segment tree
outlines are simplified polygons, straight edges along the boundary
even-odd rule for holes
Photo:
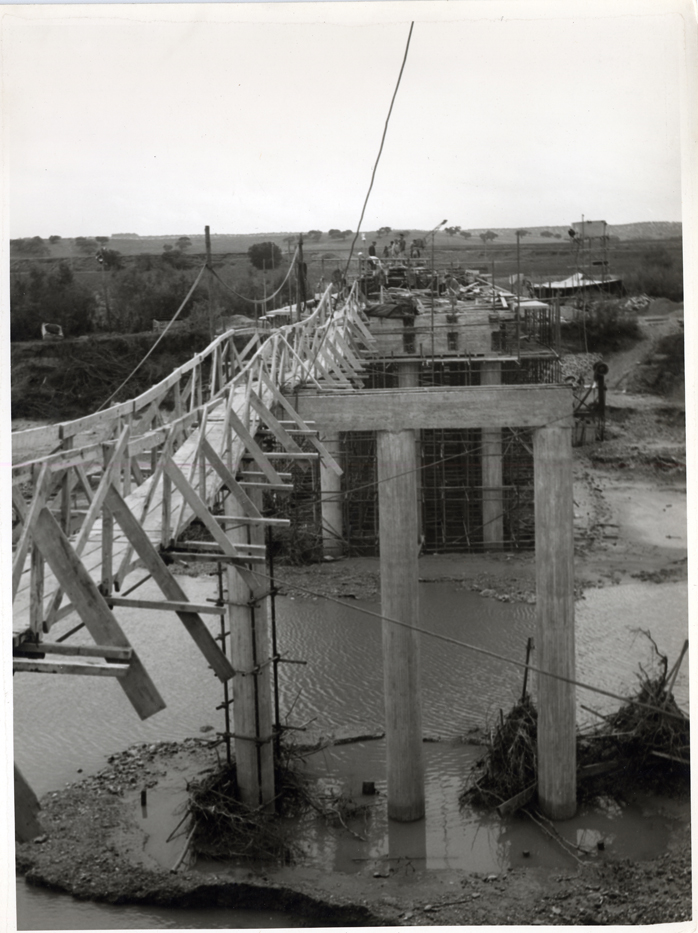
[[[461,231],[461,226],[451,226],[444,228],[446,233],[450,236],[453,236]]]
[[[192,247],[192,242],[190,238],[186,236],[182,236],[177,240],[176,245],[177,249],[183,251],[188,248]]]
[[[49,238],[49,242],[51,245],[55,245],[57,243],[62,239],[61,236],[57,235],[51,235]]]
[[[270,241],[253,244],[248,250],[248,256],[251,263],[256,269],[269,269],[278,267],[282,259],[282,253],[278,245]]]
[[[463,239],[468,239],[472,237],[472,233],[468,231],[459,230],[459,234]]]
[[[331,228],[328,232],[328,236],[332,239],[337,239],[342,237],[342,233],[339,229],[335,228]]]
[[[109,241],[110,238],[106,236],[98,236],[96,237],[95,238],[96,242],[100,244],[101,246],[105,246]]]
[[[88,254],[95,252],[98,246],[96,239],[84,237],[76,237],[74,241],[76,247],[82,252]]]
[[[10,330],[11,340],[39,339],[41,335],[41,324],[47,322],[60,325],[67,336],[77,336],[92,329],[96,303],[95,295],[90,288],[76,281],[68,264],[62,261],[57,268],[48,272],[40,266],[32,265],[27,273],[11,275],[10,300]]]
[[[311,230],[305,235],[308,239],[316,242],[321,240],[322,235],[322,231],[318,230]]]
[[[498,238],[498,234],[490,230],[487,231],[479,235],[485,245],[488,241],[492,241],[497,238]]]
[[[122,255],[118,250],[101,248],[97,254],[97,259],[107,270],[114,271],[123,268],[123,262]]]
[[[173,250],[173,246],[170,244],[164,244],[163,247],[163,251],[166,252]]]
[[[518,239],[519,239],[528,235],[530,235],[530,231],[523,229],[518,229],[514,232]]]
[[[392,228],[389,226],[381,226],[377,231],[377,236],[382,236],[390,234],[392,232]]]
[[[551,231],[547,230],[543,230],[545,231],[541,231],[540,236],[546,238],[552,238],[554,235]]]
[[[41,257],[49,254],[49,249],[40,236],[36,236],[29,238],[20,238],[11,240],[11,250],[35,257]]]

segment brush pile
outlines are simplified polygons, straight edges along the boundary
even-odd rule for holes
[[[648,632],[644,632],[652,644],[654,655],[653,669],[647,672],[641,665],[639,675],[639,689],[635,696],[611,715],[601,716],[602,724],[579,734],[577,742],[577,764],[582,767],[597,763],[617,761],[619,766],[612,779],[615,786],[652,788],[660,785],[665,787],[668,780],[685,778],[686,769],[690,762],[690,721],[676,703],[672,691],[684,651],[670,670],[667,657],[660,652]]]
[[[471,805],[478,808],[488,809],[495,808],[528,788],[535,782],[537,773],[537,711],[530,697],[527,695],[504,717],[500,710],[500,720],[490,734],[490,739],[485,755],[473,766],[468,784],[459,799],[461,805]]]
[[[350,820],[366,816],[370,808],[354,800],[339,787],[329,782],[314,780],[303,771],[301,756],[294,750],[282,745],[275,770],[276,795],[271,809],[248,807],[240,801],[235,764],[224,764],[201,780],[190,782],[188,812],[191,835],[189,845],[194,854],[217,859],[241,859],[289,864],[303,856],[303,849],[296,842],[299,821],[319,818],[328,826],[343,830],[363,841],[362,837],[347,825]]]
[[[289,863],[301,854],[300,848],[292,841],[290,831],[286,831],[277,819],[265,809],[250,807],[240,802],[235,763],[224,765],[201,780],[188,783],[189,801],[188,808],[193,828],[191,847],[193,852],[210,858],[223,859],[240,858],[256,860]],[[295,810],[302,809],[304,793],[301,780],[293,777],[292,771],[281,776],[283,783],[279,791],[279,800],[283,800],[286,815],[292,815]]]
[[[640,666],[638,691],[612,715],[603,715],[584,706],[602,721],[577,734],[577,759],[580,798],[587,799],[601,795],[615,796],[638,789],[660,789],[665,792],[685,786],[690,757],[690,722],[675,701],[672,691],[687,645],[671,669],[648,632],[644,633],[653,646],[654,663],[650,672]],[[532,795],[525,793],[535,786],[537,775],[537,710],[527,695],[505,716],[500,712],[499,722],[491,731],[485,754],[472,768],[460,798],[460,804],[483,809],[493,809],[507,803],[502,813],[524,805]]]

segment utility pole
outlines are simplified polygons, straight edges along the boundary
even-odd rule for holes
[[[300,323],[301,317],[301,311],[305,304],[305,279],[303,257],[303,235],[299,233],[297,263],[297,319]]]
[[[517,256],[517,295],[516,318],[516,329],[517,355],[520,360],[520,315],[521,293],[521,276],[520,253],[520,246],[521,230],[516,230]]]
[[[206,224],[205,229],[205,238],[206,264],[209,274],[207,278],[208,299],[209,311],[209,333],[211,342],[214,336],[213,329],[213,304],[211,284],[212,265],[211,254],[211,250],[210,227]]]

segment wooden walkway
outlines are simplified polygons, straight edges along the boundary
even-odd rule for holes
[[[264,545],[243,543],[225,532],[232,525],[286,524],[284,520],[264,518],[259,509],[262,491],[290,492],[290,474],[279,472],[280,464],[319,458],[333,471],[342,473],[312,428],[302,421],[285,396],[302,385],[342,392],[358,386],[363,356],[373,343],[353,291],[340,308],[332,309],[329,289],[311,316],[266,335],[256,334],[242,351],[236,350],[233,331],[224,335],[166,379],[137,398],[83,419],[13,434],[13,506],[22,523],[13,564],[13,670],[116,677],[142,719],[164,708],[164,702],[117,621],[119,606],[172,610],[177,614],[217,676],[224,681],[235,675],[231,663],[209,632],[201,615],[224,612],[213,605],[191,605],[171,569],[182,533],[196,517],[212,533],[213,546],[184,545],[187,560],[220,558],[246,577],[253,566],[266,560]],[[127,596],[151,576],[158,583],[163,599],[148,602]],[[85,626],[96,644],[72,645],[69,635]],[[235,505],[222,516],[212,510],[227,495]],[[98,431],[100,440],[79,447],[74,439]],[[52,453],[33,459],[22,456],[38,444]],[[271,452],[261,437],[273,440]],[[61,636],[50,634],[58,624]]]

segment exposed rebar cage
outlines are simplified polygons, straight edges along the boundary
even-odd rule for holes
[[[460,359],[422,360],[419,372],[419,387],[448,386],[481,386],[481,370],[484,360],[478,357],[465,357]],[[561,380],[560,360],[555,354],[544,357],[501,358],[500,362],[501,368],[501,383],[526,385],[539,384],[559,384]],[[400,361],[386,359],[368,360],[364,373],[364,389],[393,389],[399,387],[398,372]]]
[[[484,549],[484,535],[482,483],[483,465],[482,432],[478,429],[426,430],[421,432],[419,461],[420,465],[421,512],[424,551],[478,552]],[[371,432],[347,432],[340,437],[345,466],[343,481],[343,508],[345,541],[349,553],[355,555],[375,555],[378,550],[378,500],[376,482],[376,435]],[[533,463],[531,431],[502,430],[502,494],[503,540],[496,543],[509,548],[534,548],[533,487]]]
[[[483,544],[482,482],[481,430],[477,429],[443,430],[421,431],[421,503],[425,551],[481,551]]]

